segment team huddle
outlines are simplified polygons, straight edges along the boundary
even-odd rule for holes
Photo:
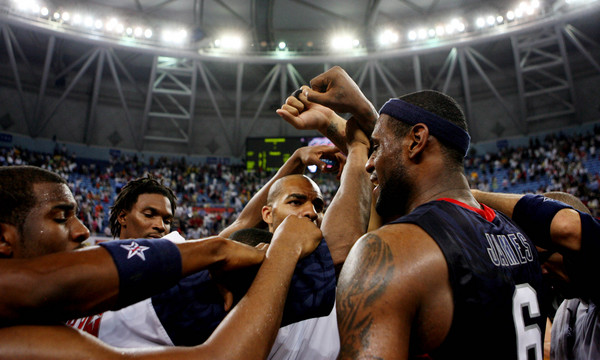
[[[471,142],[464,113],[454,99],[437,91],[425,90],[390,99],[378,112],[344,70],[334,66],[289,97],[277,113],[297,129],[318,130],[336,146],[299,147],[273,177],[248,202],[237,219],[217,236],[191,240],[170,231],[177,204],[174,192],[150,176],[130,181],[120,192],[110,212],[110,231],[116,239],[82,249],[90,233],[77,217],[77,204],[65,180],[55,173],[31,166],[0,167],[1,231],[0,359],[337,359],[543,359],[547,318],[554,318],[550,354],[554,359],[591,359],[600,357],[600,328],[596,306],[600,293],[593,278],[599,271],[595,255],[600,254],[600,224],[576,198],[560,192],[537,195],[500,194],[470,190],[463,164]],[[339,189],[326,209],[319,185],[303,173],[312,164],[327,172],[332,159],[339,164]],[[340,113],[353,115],[346,121]]]

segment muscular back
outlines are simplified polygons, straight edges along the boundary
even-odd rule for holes
[[[410,356],[426,353],[435,358],[483,358],[514,359],[527,358],[527,347],[541,349],[544,316],[529,316],[537,304],[541,285],[541,274],[535,252],[526,238],[514,238],[507,234],[518,234],[520,230],[499,213],[491,222],[475,212],[445,201],[436,201],[421,206],[410,214],[362,238],[352,251],[341,274],[338,290],[338,314],[342,347],[340,358],[371,358],[404,359]]]

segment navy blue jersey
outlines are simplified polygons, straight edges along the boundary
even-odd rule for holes
[[[183,279],[175,286],[168,290],[152,297],[152,304],[160,321],[174,344],[180,346],[191,346],[200,344],[207,340],[215,329],[227,314],[224,309],[222,297],[219,292],[215,282],[211,279],[208,271],[202,271]],[[310,318],[314,318],[328,315],[333,307],[335,300],[336,279],[334,266],[326,241],[322,240],[316,250],[298,262],[290,286],[282,320],[282,326]],[[243,270],[249,278],[246,288],[250,285],[256,272]],[[238,299],[245,294],[245,289],[238,293]]]
[[[449,278],[453,292],[454,310],[450,331],[441,346],[429,355],[435,359],[534,359],[543,353],[543,339],[546,317],[540,306],[543,291],[541,270],[534,245],[511,220],[504,215],[487,207],[482,211],[452,200],[445,199],[427,203],[418,207],[411,213],[392,222],[416,224],[429,234],[436,242],[444,254],[448,267]]]

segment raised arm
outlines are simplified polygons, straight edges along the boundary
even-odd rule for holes
[[[322,235],[319,230],[308,218],[288,217],[278,228],[255,280],[246,295],[205,343],[196,347],[180,348],[168,348],[157,350],[126,350],[112,348],[87,335],[66,327],[58,326],[22,326],[0,329],[0,354],[9,358],[44,359],[50,358],[71,359],[138,359],[142,360],[215,359],[231,358],[236,359],[265,359],[278,331],[285,299],[296,262],[316,248]]]
[[[258,264],[263,260],[264,252],[251,247],[218,237],[203,239],[175,245],[167,240],[142,240],[112,241],[104,247],[93,247],[77,251],[58,253],[26,260],[16,259],[0,260],[0,294],[0,326],[21,323],[43,323],[71,319],[129,305],[171,287],[181,278],[212,265],[226,269],[231,269]]]
[[[325,214],[321,228],[325,239],[330,250],[334,264],[338,270],[344,262],[350,250],[358,238],[366,232],[368,226],[371,207],[371,201],[372,185],[369,179],[369,175],[364,168],[368,159],[369,141],[364,132],[359,129],[355,120],[351,118],[347,123],[346,132],[348,156],[342,172],[340,185],[334,197]]]

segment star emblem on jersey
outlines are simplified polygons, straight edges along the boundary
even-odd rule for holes
[[[120,246],[128,251],[127,259],[129,259],[133,257],[133,256],[137,256],[141,258],[144,262],[145,261],[145,257],[144,252],[145,251],[149,249],[150,248],[146,246],[142,246],[135,242],[133,242],[129,245],[120,245]]]

